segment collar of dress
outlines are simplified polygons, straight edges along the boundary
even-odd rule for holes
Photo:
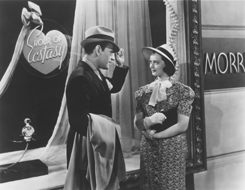
[[[148,105],[155,106],[157,103],[158,102],[162,101],[167,99],[166,93],[166,89],[171,87],[172,86],[172,82],[168,79],[169,80],[160,81],[162,80],[156,80],[153,82],[149,84],[149,89],[152,89],[152,92]]]

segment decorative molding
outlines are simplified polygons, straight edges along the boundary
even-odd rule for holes
[[[228,25],[202,25],[202,30],[239,30],[243,31],[245,30],[245,26],[241,26],[233,25],[234,26]]]
[[[189,84],[195,92],[195,99],[193,103],[193,107],[192,116],[190,123],[189,134],[188,142],[190,146],[189,153],[189,157],[187,161],[187,173],[192,173],[199,172],[206,169],[207,164],[206,163],[206,152],[205,135],[204,100],[203,85],[202,66],[202,62],[201,41],[202,37],[201,32],[201,21],[200,4],[200,0],[193,0],[189,1],[185,1],[186,14],[187,38],[188,62],[190,67],[189,80]]]
[[[238,150],[240,151],[236,151],[222,154],[218,155],[214,155],[214,156],[207,157],[207,161],[210,161],[220,159],[225,159],[229,158],[234,157],[237,159],[239,159],[239,157],[245,158],[245,150]],[[234,160],[233,158],[229,160]],[[244,158],[243,161],[245,160]]]
[[[202,30],[202,37],[205,38],[240,38],[244,39],[245,38],[245,34],[244,30],[220,30],[211,29],[207,30]]]
[[[238,88],[233,88],[217,89],[205,90],[204,93],[204,95],[215,94],[220,94],[229,93],[227,94],[236,93],[240,93],[245,91],[245,87],[236,87]]]

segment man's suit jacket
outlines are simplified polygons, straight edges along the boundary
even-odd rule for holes
[[[82,61],[79,61],[78,65],[72,73],[68,81],[66,91],[67,104],[69,121],[70,125],[70,131],[68,135],[67,146],[67,164],[69,164],[70,154],[71,156],[72,145],[74,138],[75,132],[78,132],[80,135],[85,136],[87,135],[88,120],[88,113],[98,114],[102,114],[112,118],[111,93],[116,93],[120,91],[124,83],[128,70],[128,66],[120,67],[116,67],[114,71],[112,79],[107,78],[113,86],[113,87],[110,91],[105,80],[105,77],[101,74],[102,82],[99,78],[94,72],[92,68],[86,63]]]

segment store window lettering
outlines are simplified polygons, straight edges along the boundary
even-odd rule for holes
[[[33,54],[32,58],[30,58],[31,52],[29,53],[28,58],[28,62],[30,63],[34,63],[40,61],[43,63],[46,62],[44,61],[50,59],[63,56],[65,47],[56,47],[58,46],[52,47],[54,46],[49,47],[45,46],[44,48],[40,49],[40,51]],[[60,63],[61,65],[61,61],[60,59]]]
[[[42,32],[38,30],[34,29],[30,33],[27,38],[26,43],[23,49],[23,52],[26,59],[31,66],[40,72],[44,74],[47,74],[51,72],[58,67],[60,69],[63,62],[66,56],[67,52],[67,41],[64,35],[60,32],[56,30],[52,30],[47,33],[46,35]]]
[[[51,40],[52,39],[45,37],[47,38],[43,39],[34,40],[34,47],[38,46],[49,45],[47,44],[52,45]]]
[[[239,73],[245,73],[244,61],[243,54],[239,52],[235,53],[232,53],[230,52],[227,54],[223,52],[220,52],[216,57],[216,53],[213,53],[210,58],[208,53],[205,53],[204,57],[205,61],[205,73],[206,75],[209,71],[213,71],[214,73],[214,74]]]

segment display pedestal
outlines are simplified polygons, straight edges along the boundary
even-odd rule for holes
[[[0,165],[1,170],[0,175],[0,183],[8,182],[11,181],[24,179],[28,178],[35,177],[48,174],[48,167],[41,161],[37,159],[36,160],[32,160],[20,162],[5,170],[2,169],[7,167],[12,164]]]

